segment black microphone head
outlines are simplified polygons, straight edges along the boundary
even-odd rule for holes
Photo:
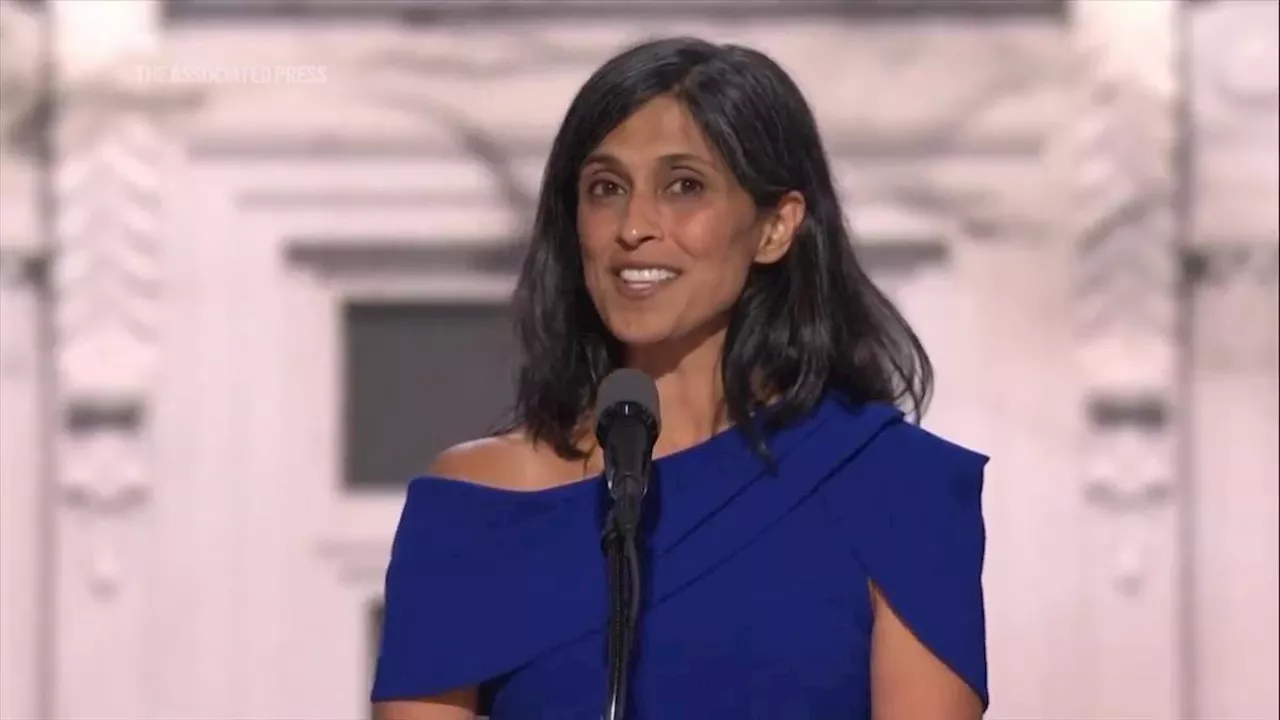
[[[599,386],[597,393],[596,413],[597,423],[597,436],[602,433],[614,413],[625,407],[628,413],[640,412],[649,416],[645,420],[652,424],[654,438],[660,431],[660,410],[658,393],[654,380],[644,372],[629,368],[622,368],[610,373]]]

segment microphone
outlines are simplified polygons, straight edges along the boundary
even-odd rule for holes
[[[615,371],[605,378],[597,391],[596,436],[604,454],[606,484],[613,502],[617,528],[625,537],[634,538],[639,526],[642,502],[648,490],[654,446],[660,432],[659,398],[654,380],[641,371],[623,368]]]
[[[660,431],[658,394],[654,381],[645,373],[632,369],[619,369],[605,378],[597,390],[596,435],[604,454],[605,478],[613,506],[606,518],[602,544],[607,560],[610,590],[610,618],[607,651],[609,674],[604,720],[623,720],[626,713],[629,669],[639,615],[642,581],[637,543],[643,502],[650,481],[653,449]]]

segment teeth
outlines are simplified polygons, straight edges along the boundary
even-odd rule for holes
[[[630,268],[620,271],[619,275],[622,280],[629,283],[653,283],[665,281],[676,277],[676,273],[667,269],[657,268],[651,268],[635,269]]]

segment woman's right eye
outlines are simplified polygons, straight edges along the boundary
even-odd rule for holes
[[[609,196],[621,192],[621,188],[617,183],[607,180],[598,180],[591,183],[588,187],[589,194],[596,196]]]

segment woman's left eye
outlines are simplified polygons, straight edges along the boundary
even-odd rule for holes
[[[671,187],[673,192],[677,194],[689,194],[698,192],[703,189],[703,185],[699,181],[688,178],[684,178],[675,181]]]

